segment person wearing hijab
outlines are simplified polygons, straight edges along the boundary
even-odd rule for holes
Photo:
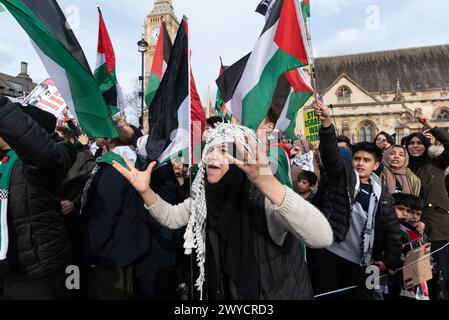
[[[409,168],[420,178],[424,191],[423,197],[425,204],[423,212],[423,219],[427,227],[427,231],[431,241],[431,251],[438,251],[432,256],[442,271],[442,281],[437,277],[429,283],[430,296],[431,300],[442,298],[449,299],[449,199],[447,191],[445,187],[445,170],[449,165],[449,133],[445,130],[434,125],[427,117],[423,115],[422,111],[418,108],[415,113],[416,117],[444,147],[444,152],[436,158],[430,158],[428,155],[428,150],[432,143],[428,139],[423,133],[415,133],[410,135],[406,142],[406,147],[410,157]]]
[[[409,160],[409,156],[405,147],[397,145],[394,145],[385,151],[382,162],[383,164],[383,170],[381,174],[381,181],[387,187],[390,194],[401,193],[419,196],[421,191],[421,180],[408,168]]]
[[[383,152],[392,146],[395,145],[395,141],[394,141],[393,137],[385,132],[380,132],[376,137],[374,141],[374,142],[379,149]]]
[[[333,235],[330,225],[321,212],[275,178],[270,169],[263,137],[259,141],[254,132],[244,127],[228,124],[222,124],[210,131],[196,178],[193,184],[191,197],[178,206],[171,206],[161,199],[150,187],[151,175],[155,162],[151,163],[146,171],[140,172],[130,165],[128,170],[118,163],[112,164],[135,188],[142,196],[151,215],[162,224],[170,228],[178,228],[187,225],[184,246],[186,254],[190,255],[195,248],[200,274],[195,284],[200,294],[200,299],[219,300],[240,299],[257,300],[272,299],[276,300],[313,299],[313,293],[306,265],[298,244],[302,242],[311,247],[326,247],[332,244]]]

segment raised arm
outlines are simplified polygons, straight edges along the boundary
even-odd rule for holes
[[[322,126],[319,132],[320,140],[320,153],[324,171],[330,176],[340,175],[344,169],[344,161],[341,156],[338,148],[336,132],[334,127],[331,122],[330,111],[327,106],[320,102],[316,102],[315,109],[317,114],[321,120]]]
[[[73,147],[65,143],[56,143],[45,130],[41,127],[29,116],[20,110],[19,106],[11,102],[5,97],[0,94],[0,137],[17,153],[19,157],[27,167],[26,169],[29,174],[37,178],[44,177],[51,173],[53,177],[60,177],[64,176],[75,160],[76,153]]]
[[[184,201],[182,204],[175,206],[169,204],[158,196],[150,187],[151,179],[151,174],[156,163],[157,162],[152,162],[145,171],[138,171],[125,157],[127,168],[115,161],[113,161],[113,167],[122,174],[139,193],[145,202],[145,206],[156,220],[162,225],[172,229],[178,229],[188,224],[190,212],[190,198]]]
[[[415,115],[416,119],[426,127],[435,138],[438,141],[444,146],[444,151],[441,155],[436,158],[432,160],[432,164],[441,169],[444,170],[449,166],[449,133],[445,130],[436,126],[430,121],[428,117],[423,114],[421,108],[417,108],[415,111]]]
[[[333,241],[333,233],[330,224],[322,213],[315,207],[301,197],[288,187],[284,187],[286,190],[286,195],[284,201],[280,207],[277,207],[267,200],[265,204],[265,208],[267,216],[267,220],[271,238],[279,245],[283,245],[282,244],[288,231],[304,242],[304,244],[311,248],[322,248],[330,246]]]
[[[235,143],[240,152],[243,157],[243,161],[239,161],[228,154],[229,160],[240,168],[246,174],[248,178],[266,197],[265,208],[269,230],[272,238],[278,245],[282,245],[284,239],[287,233],[290,232],[303,241],[310,247],[322,247],[331,246],[333,239],[333,235],[331,227],[322,213],[312,205],[307,202],[289,188],[283,185],[274,177],[270,167],[264,142],[258,147],[252,137],[247,137],[248,145],[252,152],[248,152],[237,140]],[[259,141],[265,141],[264,132],[259,132]]]

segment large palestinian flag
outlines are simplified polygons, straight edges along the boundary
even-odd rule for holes
[[[117,133],[110,112],[96,83],[82,49],[68,23],[62,11],[55,0],[0,0],[15,18],[29,36],[36,50],[50,75],[71,111],[76,117],[83,130],[91,137],[116,137]]]
[[[267,21],[264,29],[258,41],[247,62],[238,84],[234,92],[226,92],[232,96],[226,96],[218,80],[217,84],[221,91],[229,109],[233,117],[237,118],[243,125],[254,129],[258,127],[263,120],[269,109],[276,89],[279,77],[288,71],[302,67],[309,64],[308,54],[306,49],[303,20],[299,0],[277,0]],[[224,78],[229,70],[222,74]]]
[[[99,30],[97,52],[97,57],[96,68],[94,75],[98,86],[107,104],[111,110],[112,116],[119,112],[124,106],[119,104],[119,88],[116,73],[116,62],[114,50],[100,8],[98,8],[99,16]]]
[[[153,61],[152,68],[149,76],[147,88],[147,94],[145,100],[147,106],[150,107],[156,93],[158,89],[163,76],[167,68],[172,48],[172,43],[164,20],[162,16],[158,40],[156,47],[155,55]]]
[[[189,77],[190,68],[188,40],[188,26],[186,18],[184,17],[178,31],[176,39],[171,52],[170,61],[159,88],[152,102],[150,110],[151,127],[146,147],[149,160],[156,160],[163,164],[167,163],[172,157],[182,155],[189,164],[199,160],[194,157],[192,150],[198,150],[204,128],[205,116],[194,81],[193,75]]]

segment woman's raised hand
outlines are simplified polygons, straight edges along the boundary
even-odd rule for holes
[[[125,168],[119,163],[115,161],[112,162],[113,167],[125,177],[129,182],[140,194],[144,194],[150,190],[151,176],[152,171],[157,162],[150,163],[148,167],[145,171],[140,171],[136,169],[128,159],[124,158],[125,162],[129,169]]]
[[[273,176],[273,174],[268,160],[267,149],[268,142],[265,130],[259,130],[257,134],[261,143],[259,147],[254,138],[245,133],[245,139],[250,150],[246,149],[238,140],[234,142],[238,151],[243,159],[237,159],[227,153],[230,162],[240,168],[247,176],[250,181],[256,184],[259,178],[265,176]]]

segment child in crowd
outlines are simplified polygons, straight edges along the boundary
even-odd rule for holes
[[[393,195],[395,202],[395,208],[397,216],[401,224],[401,230],[403,245],[403,254],[402,258],[405,262],[405,258],[408,252],[417,248],[422,245],[424,237],[425,224],[421,222],[422,202],[419,198],[413,195],[398,193]],[[429,300],[429,295],[426,281],[413,288],[409,289],[405,289],[403,281],[403,274],[402,270],[394,275],[392,289],[393,299],[410,300],[408,299],[419,300]]]
[[[299,173],[296,184],[297,190],[300,196],[302,197],[306,200],[310,202],[314,199],[315,193],[313,192],[316,186],[318,179],[317,175],[313,172],[309,171],[303,171]]]

